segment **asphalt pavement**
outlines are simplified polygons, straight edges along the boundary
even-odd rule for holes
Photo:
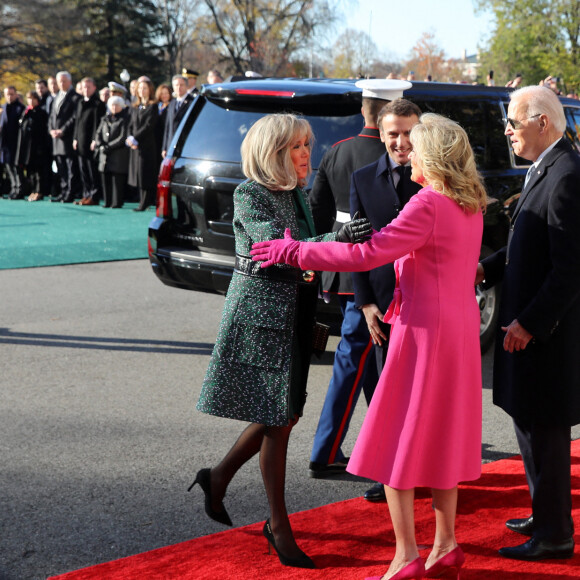
[[[198,469],[216,464],[244,427],[242,423],[204,415],[194,410],[223,307],[223,296],[168,288],[158,281],[146,260],[0,271],[0,363],[2,403],[0,410],[0,580],[35,580],[184,541],[226,529],[205,516],[201,489],[186,492]],[[370,483],[347,474],[331,480],[315,480],[307,477],[310,448],[332,367],[332,352],[337,340],[331,338],[331,351],[311,366],[306,413],[292,433],[288,459],[287,504],[292,513],[359,496],[368,488]],[[224,501],[236,527],[265,519],[268,512],[256,457],[239,471]],[[491,461],[518,453],[509,417],[491,404],[491,353],[483,358],[484,390],[483,461]],[[367,406],[360,398],[344,447],[346,453],[351,450]]]

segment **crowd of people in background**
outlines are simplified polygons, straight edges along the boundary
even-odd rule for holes
[[[126,201],[139,201],[136,211],[143,211],[154,204],[158,169],[170,145],[175,131],[197,92],[198,72],[185,68],[173,77],[170,84],[163,83],[155,87],[149,77],[142,76],[132,80],[127,88],[113,80],[99,90],[93,78],[85,77],[73,87],[72,76],[65,70],[53,76],[35,81],[35,88],[21,97],[14,86],[4,87],[5,102],[0,115],[0,192],[2,196],[14,200],[25,199],[34,202],[50,196],[52,202],[73,203],[80,205],[100,205],[101,199],[104,207],[121,208]],[[564,96],[558,87],[559,78],[550,76],[539,83]],[[224,82],[219,70],[209,70],[206,79],[207,84]],[[518,74],[505,85],[516,89],[522,83],[522,75]],[[486,85],[494,86],[493,71],[489,71]],[[416,80],[414,71],[408,71],[407,80]],[[249,70],[246,76],[260,76]],[[429,82],[433,80],[429,74],[424,80]],[[567,97],[579,98],[574,92]],[[386,78],[399,78],[394,73]]]
[[[34,88],[21,97],[14,86],[5,86],[0,118],[0,192],[3,198],[35,202],[50,197],[50,201],[93,206],[102,203],[104,207],[121,208],[126,201],[139,201],[134,211],[143,211],[155,204],[155,193],[159,167],[167,152],[176,129],[198,91],[196,86],[199,72],[186,68],[173,77],[170,84],[161,84],[156,88],[149,77],[141,76],[131,81],[128,89],[122,84],[112,81],[99,90],[93,77],[85,77],[74,86],[70,72],[60,71],[54,76],[37,80]],[[219,70],[211,70],[207,75],[207,84],[224,82]]]

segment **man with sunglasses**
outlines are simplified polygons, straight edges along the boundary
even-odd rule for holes
[[[528,518],[507,520],[506,525],[510,530],[531,538],[523,544],[500,549],[501,556],[522,560],[572,557],[574,550],[571,493],[570,458],[571,426],[580,423],[580,258],[580,159],[564,136],[566,121],[563,108],[557,96],[547,87],[534,86],[519,89],[511,94],[505,133],[509,137],[515,154],[533,162],[528,172],[523,190],[514,213],[507,246],[478,265],[476,283],[483,282],[488,287],[503,280],[494,364],[494,403],[504,409],[513,419],[531,496],[532,513]]]

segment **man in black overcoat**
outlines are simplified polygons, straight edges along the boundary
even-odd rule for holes
[[[100,180],[93,142],[95,138],[97,129],[103,116],[106,112],[106,104],[100,100],[95,81],[89,77],[84,77],[81,82],[81,90],[82,98],[78,100],[75,118],[73,149],[77,152],[82,188],[82,199],[76,203],[83,205],[98,205],[98,199],[101,194]]]
[[[80,180],[76,152],[73,148],[73,135],[77,104],[80,97],[73,88],[71,75],[65,71],[61,71],[55,75],[59,90],[53,101],[49,118],[49,132],[52,138],[53,150],[53,156],[55,160],[60,181],[60,195],[50,201],[60,201],[66,203],[73,203],[76,194],[80,192]]]
[[[511,95],[505,132],[516,154],[533,162],[513,216],[507,247],[486,259],[478,267],[477,283],[483,279],[488,287],[503,280],[494,365],[494,403],[502,408],[513,418],[531,495],[532,514],[529,518],[507,520],[508,529],[530,537],[524,544],[500,549],[501,556],[523,560],[572,557],[574,548],[571,497],[570,452],[571,427],[580,421],[580,159],[564,136],[566,121],[563,109],[556,95],[546,87],[533,86],[517,90]]]

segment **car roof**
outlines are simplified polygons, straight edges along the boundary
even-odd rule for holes
[[[362,98],[362,90],[355,85],[356,79],[306,78],[261,78],[208,85],[203,85],[201,93],[210,100],[227,102],[278,101],[282,100],[308,102],[320,102],[320,98],[326,96],[335,102],[350,103],[360,103]],[[414,97],[427,96],[437,99],[453,98],[507,100],[514,89],[500,86],[489,86],[477,84],[412,81],[412,88],[405,91],[404,96]],[[580,101],[560,96],[561,101],[568,105],[580,106]]]
[[[316,98],[326,94],[335,96],[340,95],[347,96],[360,101],[362,97],[362,90],[355,85],[356,79],[300,78],[267,78],[216,84],[203,86],[201,93],[211,100],[225,100],[264,97],[297,99],[311,96]],[[423,93],[453,96],[461,95],[498,96],[507,96],[511,90],[504,87],[493,87],[455,83],[426,82],[412,81],[412,88],[407,90],[405,94],[418,94]]]

